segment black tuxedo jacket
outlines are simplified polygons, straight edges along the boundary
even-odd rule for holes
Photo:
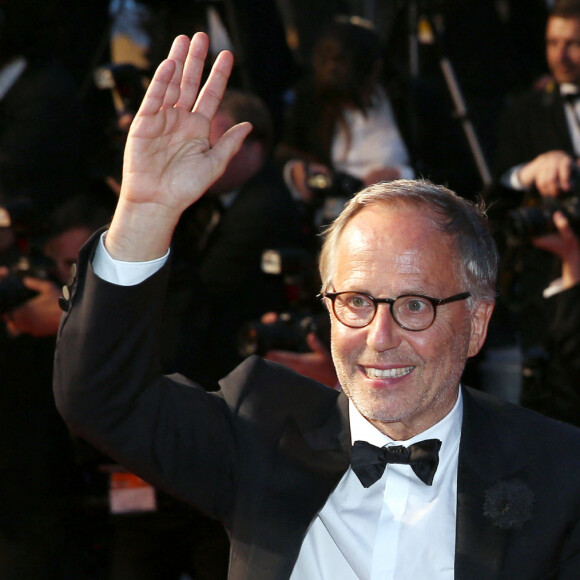
[[[231,539],[230,577],[236,579],[288,579],[308,527],[348,467],[350,440],[347,398],[342,394],[257,357],[250,358],[222,381],[220,393],[207,393],[180,375],[161,376],[156,356],[156,327],[167,268],[134,287],[119,287],[102,281],[93,274],[89,259],[93,244],[84,249],[59,333],[55,369],[55,393],[58,407],[71,429],[138,474],[224,522]],[[455,578],[463,580],[535,580],[545,578],[576,579],[580,578],[580,431],[472,390],[464,389],[464,420],[459,457]]]
[[[572,142],[566,119],[563,100],[556,85],[551,83],[547,88],[541,91],[529,91],[509,98],[506,102],[500,118],[498,127],[496,169],[498,176],[502,175],[505,171],[519,164],[531,161],[540,154],[553,150],[562,150],[574,155]]]
[[[580,344],[580,283],[543,300],[547,323],[541,336],[542,347],[535,359],[527,361],[528,367],[523,377],[521,402],[524,406],[554,418],[580,427],[580,360],[578,356]]]

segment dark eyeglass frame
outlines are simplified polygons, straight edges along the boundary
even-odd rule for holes
[[[413,332],[418,332],[429,329],[436,319],[437,309],[438,306],[466,299],[473,295],[469,292],[462,292],[443,299],[440,299],[418,294],[407,294],[401,295],[395,298],[376,298],[371,295],[364,292],[350,291],[343,291],[339,292],[323,292],[317,296],[330,299],[335,316],[340,323],[350,328],[364,328],[372,323],[376,315],[379,304],[389,304],[391,315],[393,319],[402,329]],[[393,307],[395,301],[401,298],[407,298],[410,297],[416,297],[429,301],[433,307],[433,318],[429,325],[420,329],[415,329],[409,328],[400,323],[395,314]],[[374,304],[374,312],[368,323],[358,326],[344,323],[339,317],[336,312],[335,305],[336,298],[345,294],[355,294],[363,296],[369,299]]]

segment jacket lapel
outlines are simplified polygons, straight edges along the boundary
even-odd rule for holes
[[[291,509],[292,513],[286,514],[284,518],[293,524],[286,529],[285,540],[287,550],[281,566],[281,578],[288,578],[292,570],[308,528],[348,468],[350,457],[350,430],[348,416],[348,399],[341,393],[336,399],[334,412],[330,413],[325,423],[313,428],[301,422],[299,418],[288,418],[279,445],[279,451],[284,463],[287,467],[286,473],[293,476],[293,491],[297,496],[291,504],[287,503],[282,509]]]
[[[499,428],[494,420],[495,412],[491,412],[491,407],[503,404],[489,399],[480,393],[467,389],[463,389],[464,410],[458,469],[457,520],[455,569],[455,580],[490,580],[498,578],[507,542],[510,536],[509,530],[502,529],[485,515],[485,502],[493,486],[503,481],[510,481],[517,473],[520,468],[520,463],[514,450],[506,448],[506,436],[502,437]]]
[[[555,129],[557,142],[567,144],[564,149],[571,152],[574,150],[571,136],[565,111],[565,107],[563,99],[560,95],[558,87],[554,86],[552,90],[548,90],[543,96],[543,103],[546,109],[548,117],[548,121],[547,128],[552,127]]]

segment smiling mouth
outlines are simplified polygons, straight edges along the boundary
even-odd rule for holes
[[[380,369],[369,367],[364,369],[365,373],[369,378],[374,379],[399,378],[408,374],[416,367],[412,366],[409,366],[407,367],[396,368],[390,369]]]

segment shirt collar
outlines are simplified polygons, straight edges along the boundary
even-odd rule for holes
[[[426,430],[405,441],[394,441],[389,437],[383,434],[361,415],[352,402],[349,399],[349,411],[351,435],[351,441],[363,440],[380,447],[393,443],[409,445],[422,440],[435,438],[442,441],[440,456],[441,464],[446,463],[446,459],[455,450],[460,438],[463,413],[462,394],[460,388],[457,400],[451,411],[440,421]]]
[[[2,68],[0,68],[0,100],[4,98],[4,97],[16,82],[27,67],[27,60],[23,57],[18,57]]]
[[[571,83],[561,83],[559,86],[560,93],[562,96],[573,95],[578,95],[580,91],[578,85]]]

